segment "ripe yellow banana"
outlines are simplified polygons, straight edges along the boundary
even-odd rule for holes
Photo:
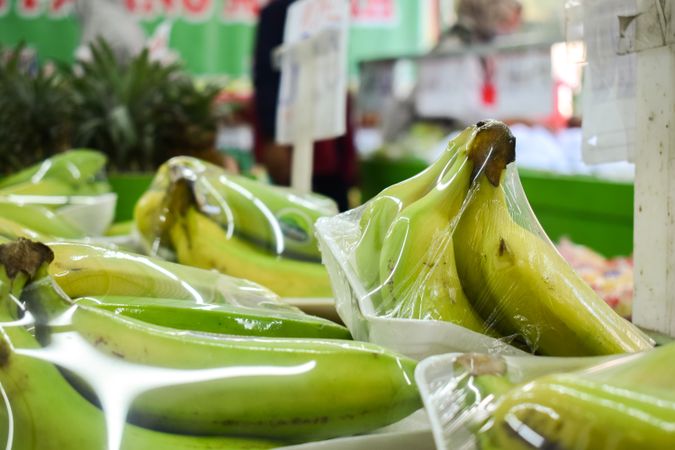
[[[446,320],[478,332],[487,333],[489,329],[475,311],[466,297],[460,283],[455,262],[452,232],[469,189],[474,166],[473,156],[485,154],[481,146],[489,146],[508,138],[510,134],[507,128],[496,122],[486,122],[475,128],[458,150],[454,163],[440,176],[435,188],[403,210],[396,216],[385,237],[379,261],[381,290],[385,315],[408,318]]]
[[[129,382],[129,372],[114,375],[120,366],[125,370],[139,368],[156,373],[151,379],[159,383],[139,392],[131,405],[130,421],[150,428],[196,435],[235,435],[304,441],[365,432],[400,420],[422,406],[413,379],[416,361],[392,353],[374,344],[332,339],[241,337],[177,331],[139,321],[103,310],[82,305],[66,309],[63,299],[47,277],[28,285],[21,297],[37,320],[36,333],[52,346],[58,345],[74,353],[76,346],[83,352],[82,339],[99,354],[96,363],[110,362],[103,368],[112,384],[104,389],[113,389]],[[87,379],[83,373],[76,373],[72,380],[88,397],[94,395],[90,387],[95,380]],[[52,317],[60,322],[58,327],[53,327]],[[63,328],[63,317],[68,317],[69,323]]]
[[[327,297],[332,295],[331,285],[325,267],[318,263],[294,260],[265,253],[234,236],[229,237],[220,225],[199,212],[190,205],[185,212],[174,218],[175,222],[170,229],[170,238],[180,263],[207,269],[215,268],[221,272],[232,276],[251,280],[268,288],[283,297]]]
[[[379,255],[388,229],[393,221],[400,211],[429,192],[437,183],[441,175],[447,172],[457,157],[458,149],[463,146],[475,130],[473,126],[466,129],[448,144],[446,149],[439,159],[417,175],[386,188],[364,206],[364,210],[360,219],[361,237],[355,249],[355,262],[360,278],[366,289],[371,290],[379,287],[380,277],[379,265],[372,262],[373,255]]]
[[[633,325],[616,314],[574,271],[557,252],[554,247],[515,222],[509,212],[502,183],[506,165],[511,158],[495,158],[491,155],[476,182],[476,186],[458,224],[454,237],[455,254],[461,282],[466,294],[482,317],[503,335],[521,337],[532,352],[554,356],[586,356],[641,351],[652,347],[652,341]]]
[[[499,398],[490,419],[490,426],[483,429],[479,437],[482,449],[523,450],[537,448],[575,449],[580,450],[610,449],[617,450],[648,449],[671,449],[675,440],[675,380],[672,375],[675,370],[675,345],[670,344],[649,351],[623,357],[575,372],[548,375],[511,390]]]
[[[49,267],[50,274],[70,298],[89,296],[117,295],[182,299],[198,303],[221,303],[245,306],[284,308],[294,309],[279,301],[275,294],[259,285],[215,272],[182,265],[119,250],[114,250],[90,244],[65,242],[48,243],[55,255],[55,260]]]
[[[4,401],[0,411],[0,440],[6,448],[14,450],[74,450],[85,449],[98,450],[117,448],[110,443],[118,441],[114,436],[107,435],[105,418],[103,413],[79,394],[63,377],[57,368],[48,362],[49,358],[26,327],[33,325],[25,314],[22,323],[17,322],[16,302],[11,296],[20,294],[23,284],[40,271],[39,267],[50,259],[43,249],[29,245],[12,243],[0,247],[0,352],[2,356],[0,367],[0,383]],[[159,432],[127,424],[120,424],[120,450],[197,450],[220,449],[243,450],[276,448],[280,443],[268,440],[231,437],[200,437]]]

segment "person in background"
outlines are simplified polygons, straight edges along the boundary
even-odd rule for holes
[[[254,153],[256,161],[265,166],[273,182],[282,185],[289,185],[292,150],[290,146],[280,145],[275,142],[276,125],[276,113],[281,73],[274,65],[272,56],[274,49],[282,44],[287,12],[294,0],[273,0],[260,11],[256,35],[253,75],[254,91]],[[337,138],[314,142],[314,162],[312,184],[313,191],[333,198],[341,211],[348,209],[348,191],[355,183],[357,169],[356,152],[353,136],[353,127],[351,115],[351,102],[348,98],[347,109],[347,129],[346,134]]]

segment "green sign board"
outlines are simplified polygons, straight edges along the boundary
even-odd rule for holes
[[[247,77],[250,72],[258,11],[268,0],[118,0],[141,25],[148,37],[156,36],[161,23],[170,30],[168,46],[179,55],[191,72],[202,75],[224,75],[232,77]],[[424,32],[427,18],[425,5],[430,2],[413,0],[351,0],[350,60],[353,68],[354,62],[361,59],[422,51],[428,39]],[[51,59],[71,63],[80,39],[80,25],[74,13],[74,0],[0,0],[0,43],[15,44],[21,41],[36,49],[41,59]]]

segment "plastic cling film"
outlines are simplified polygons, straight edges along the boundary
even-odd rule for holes
[[[196,322],[201,319],[186,314],[183,320],[196,320],[191,326],[177,328],[150,322],[151,312],[131,314],[117,309],[125,305],[142,309],[153,303],[119,298],[92,298],[72,301],[47,273],[53,256],[50,247],[26,240],[0,245],[0,343],[2,358],[0,369],[3,403],[0,407],[0,439],[8,449],[154,449],[263,449],[364,433],[398,422],[421,408],[421,401],[414,379],[415,361],[373,344],[334,338],[276,335],[280,331],[259,328],[254,336],[216,333]],[[218,311],[240,316],[243,328],[252,318],[252,312],[230,307]],[[290,318],[290,313],[260,310],[256,320]],[[157,306],[178,307],[167,298],[157,302]],[[306,328],[317,322],[307,321]]]
[[[0,180],[0,233],[8,238],[27,237],[45,239],[53,238],[80,239],[90,236],[100,236],[113,221],[116,202],[116,194],[112,193],[105,174],[106,156],[96,151],[83,149],[76,149],[61,153]]]
[[[601,357],[565,358],[535,357],[498,357],[475,354],[452,354],[436,356],[421,363],[416,370],[416,376],[432,426],[437,449],[487,449],[572,448],[584,450],[604,448],[618,450],[639,448],[670,449],[675,435],[672,424],[675,419],[675,398],[672,393],[675,386],[672,376],[674,344],[633,354]]]
[[[327,273],[320,263],[320,255],[314,231],[314,223],[318,218],[336,214],[337,210],[333,201],[315,194],[299,195],[288,189],[268,185],[240,176],[231,174],[216,166],[188,157],[178,157],[172,159],[160,168],[151,187],[138,202],[135,211],[135,223],[150,253],[186,264],[209,269],[216,269],[226,274],[255,281],[271,289],[283,297],[330,297],[332,293]]]
[[[336,293],[337,310],[356,338],[376,341],[416,357],[455,351],[473,351],[516,354],[520,351],[551,356],[587,356],[640,351],[651,347],[653,342],[634,326],[614,313],[573,270],[557,252],[532,212],[515,169],[515,139],[503,123],[486,120],[468,128],[450,141],[445,152],[423,172],[386,189],[360,208],[317,222],[318,235]],[[414,321],[419,330],[414,337],[396,331],[401,320]]]

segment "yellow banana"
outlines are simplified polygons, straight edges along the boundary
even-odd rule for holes
[[[488,329],[468,301],[461,286],[455,262],[452,232],[468,191],[474,167],[473,157],[479,157],[485,153],[480,146],[491,146],[508,138],[510,134],[507,128],[497,122],[488,122],[476,127],[459,149],[453,165],[440,175],[437,186],[421,198],[402,210],[395,218],[385,237],[380,257],[380,269],[381,295],[385,309],[383,313],[397,317],[442,320],[449,321],[478,332],[487,333]]]
[[[182,265],[119,250],[114,250],[90,244],[65,242],[53,242],[48,244],[55,254],[55,260],[49,267],[50,274],[70,298],[89,296],[118,295],[183,299],[198,303],[222,303],[245,306],[266,307],[287,309],[292,307],[280,302],[275,294],[259,285],[215,272]]]
[[[417,175],[386,188],[366,204],[360,219],[361,237],[354,251],[356,265],[360,278],[366,289],[371,290],[379,285],[380,277],[379,264],[373,262],[373,258],[380,254],[386,233],[394,219],[400,211],[429,192],[436,184],[442,174],[447,172],[457,157],[458,149],[465,144],[475,130],[473,126],[466,129],[448,144],[446,149],[439,159]]]
[[[557,252],[554,247],[515,222],[509,212],[502,183],[506,165],[511,158],[495,158],[491,155],[476,182],[476,186],[460,219],[454,237],[454,247],[461,282],[467,295],[478,312],[503,335],[513,335],[523,339],[531,351],[551,356],[587,356],[639,351],[652,347],[652,341],[633,325],[616,314],[574,271]]]
[[[675,440],[675,381],[672,375],[675,370],[675,345],[669,344],[663,347],[613,360],[575,372],[547,375],[509,391],[500,397],[489,420],[490,426],[482,429],[478,437],[483,450],[523,450],[537,448],[575,449],[580,450],[610,449],[617,450],[650,449],[671,449]]]
[[[170,238],[180,263],[208,269],[216,269],[223,273],[240,278],[248,279],[266,287],[283,297],[327,297],[332,295],[331,285],[325,267],[318,263],[287,259],[262,252],[250,244],[242,241],[235,236],[228,237],[221,226],[190,206],[183,214],[176,218],[170,229]]]

